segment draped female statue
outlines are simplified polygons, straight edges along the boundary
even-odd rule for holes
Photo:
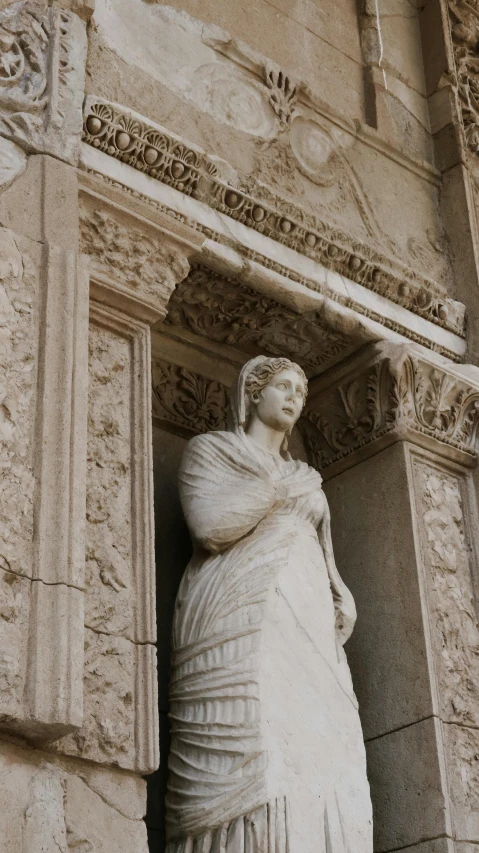
[[[168,853],[372,853],[372,819],[364,749],[356,701],[343,645],[352,632],[356,616],[353,598],[338,574],[332,550],[329,510],[318,473],[303,462],[291,459],[286,440],[299,416],[307,394],[307,380],[301,368],[287,359],[259,357],[247,362],[232,389],[229,430],[194,437],[186,447],[179,474],[180,497],[194,545],[194,553],[182,581],[175,606],[170,694],[171,745],[167,802]]]

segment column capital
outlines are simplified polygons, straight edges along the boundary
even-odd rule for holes
[[[468,467],[476,466],[479,447],[479,369],[472,366],[456,366],[439,357],[432,356],[413,346],[383,342],[367,347],[345,362],[310,383],[307,407],[302,423],[315,464],[330,478],[397,441],[408,441]]]

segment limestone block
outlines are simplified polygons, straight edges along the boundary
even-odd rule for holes
[[[322,9],[322,14],[310,3],[296,4],[294,16],[278,6],[273,12],[270,4],[262,0],[253,7],[244,2],[232,6],[225,4],[213,12],[207,3],[144,4],[137,0],[97,0],[93,20],[104,44],[111,48],[130,66],[142,69],[149,77],[162,83],[186,100],[193,100],[198,73],[203,76],[208,66],[217,65],[220,73],[222,63],[217,53],[230,46],[238,56],[257,56],[254,51],[260,51],[262,56],[305,81],[322,92],[324,99],[350,116],[359,118],[361,114],[362,82],[358,28],[354,3],[341,4],[341,15],[330,16]],[[220,89],[226,84],[234,94],[229,104],[223,99],[225,109],[220,120],[240,126],[240,116],[245,115],[247,131],[258,133],[247,116],[247,105],[253,100],[266,121],[268,114],[266,101],[264,110],[254,79],[248,79],[235,66],[220,74],[213,85]],[[336,26],[336,47],[324,34],[326,26]],[[196,98],[194,104],[201,110],[211,110],[211,101]],[[321,38],[309,27],[313,17],[316,30],[322,17]],[[331,17],[336,17],[335,24],[324,24]],[[347,30],[347,50],[344,43],[344,34]],[[221,96],[216,103],[217,108],[221,102]],[[248,65],[246,57],[242,63]]]
[[[77,777],[70,775],[66,778],[65,791],[65,823],[67,831],[68,850],[77,851],[79,847],[83,853],[135,853],[148,853],[146,827],[142,820],[131,820],[126,818],[107,804],[101,795],[95,793]]]
[[[381,36],[383,45],[383,61],[387,70],[387,77],[390,73],[403,81],[413,90],[425,94],[425,90],[421,38],[417,8],[407,0],[381,0],[379,7],[379,15]]]
[[[433,708],[430,692],[427,647],[424,631],[419,583],[417,576],[413,521],[409,507],[410,493],[404,449],[399,443],[327,481],[325,489],[331,508],[333,541],[338,563],[342,567],[343,575],[357,602],[358,618],[356,629],[347,645],[347,655],[351,667],[366,739],[376,737],[429,716]],[[385,520],[383,524],[377,525],[378,516]],[[393,479],[395,488],[389,488]]]
[[[147,853],[146,830],[142,818],[144,808],[135,797],[133,783],[144,787],[144,783],[113,771],[102,772],[102,786],[97,791],[87,780],[89,771],[87,767],[49,758],[46,754],[2,744],[0,748],[0,853],[99,853]],[[123,790],[120,799],[126,799],[128,789],[137,808],[134,815],[110,797],[111,785]]]
[[[84,72],[87,48],[85,26],[78,16],[67,10],[48,6],[37,0],[21,0],[0,11],[0,33],[2,38],[4,69],[0,99],[0,133],[17,143],[29,152],[41,152],[50,153],[62,160],[73,162],[77,160],[81,126],[81,111],[84,89]]]
[[[443,725],[443,732],[447,762],[449,793],[451,803],[452,821],[454,837],[458,840],[478,844],[479,838],[479,731],[475,728],[458,725]]]
[[[414,845],[424,839],[450,834],[450,827],[442,783],[442,762],[439,743],[440,737],[440,723],[433,717],[370,741],[366,745],[368,761],[368,771],[374,810],[375,850],[386,851]]]

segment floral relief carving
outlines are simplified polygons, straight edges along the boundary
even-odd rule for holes
[[[460,335],[464,336],[464,306],[448,297],[442,287],[398,260],[382,254],[365,242],[361,242],[318,218],[308,214],[299,206],[283,199],[250,180],[251,192],[225,182],[219,175],[216,163],[203,152],[171,135],[166,129],[150,125],[144,120],[107,102],[89,97],[86,102],[83,139],[86,143],[154,178],[202,201],[220,212],[317,261],[325,266],[429,320]],[[294,86],[282,72],[266,72],[277,109],[286,123],[294,116]],[[355,199],[373,231],[376,227],[372,210],[359,190],[357,179],[350,170],[349,182],[354,191]],[[314,145],[316,151],[319,144],[315,136]]]
[[[169,310],[165,321],[168,325],[182,326],[198,334],[222,343],[237,346],[249,354],[264,352],[273,355],[286,352],[289,357],[297,359],[311,375],[324,363],[352,347],[346,335],[328,329],[322,324],[319,310],[299,314],[249,288],[202,268],[196,268],[175,290],[169,302]]]
[[[156,359],[152,363],[153,401],[153,417],[162,424],[167,426],[171,424],[190,435],[220,429],[226,429],[226,413],[228,405],[228,389],[218,381],[208,379],[187,369]]]
[[[430,620],[437,673],[440,700],[444,717],[448,721],[477,726],[479,722],[479,632],[474,604],[470,563],[471,554],[466,537],[464,515],[464,502],[459,478],[422,463],[415,461],[415,476],[418,493],[418,518],[422,519],[423,528],[421,540],[427,588],[430,599]]]
[[[86,571],[87,592],[85,606],[86,625],[96,630],[113,634],[127,634],[132,631],[133,605],[131,569],[132,551],[130,518],[131,512],[130,387],[131,373],[129,341],[92,324],[90,328],[90,367],[87,463],[87,516]]]
[[[479,5],[476,0],[469,2],[465,0],[449,0],[449,8],[456,69],[456,82],[460,103],[465,137],[468,147],[475,153],[479,153],[479,61],[477,55],[477,45],[479,41]]]
[[[400,351],[394,356],[385,358],[362,370],[356,378],[344,381],[308,406],[302,427],[313,442],[315,463],[320,468],[324,468],[380,438],[393,430],[404,437],[414,432],[447,444],[467,454],[470,460],[475,458],[479,425],[479,392],[458,378],[410,355],[406,356]]]
[[[21,144],[29,150],[48,151],[63,159],[73,161],[77,158],[81,129],[81,110],[86,52],[86,37],[83,22],[68,10],[48,6],[35,0],[19,0],[0,12],[0,129],[3,135]]]

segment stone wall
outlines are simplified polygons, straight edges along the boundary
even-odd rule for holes
[[[361,619],[349,652],[367,740],[379,851],[425,844],[450,850],[479,843],[476,794],[477,575],[474,534],[477,518],[472,470],[477,464],[478,339],[477,260],[477,9],[461,1],[337,0],[333,14],[327,0],[154,3],[146,0],[0,0],[0,269],[0,439],[2,454],[0,517],[0,845],[1,853],[147,851],[145,776],[157,770],[160,740],[163,764],[149,786],[150,850],[162,852],[161,802],[166,769],[169,627],[176,586],[190,550],[173,482],[181,447],[189,435],[224,426],[228,388],[241,362],[258,352],[287,354],[302,364],[311,380],[310,407],[295,440],[296,452],[323,470],[331,503],[338,564],[355,592]],[[381,511],[384,532],[374,526]]]

